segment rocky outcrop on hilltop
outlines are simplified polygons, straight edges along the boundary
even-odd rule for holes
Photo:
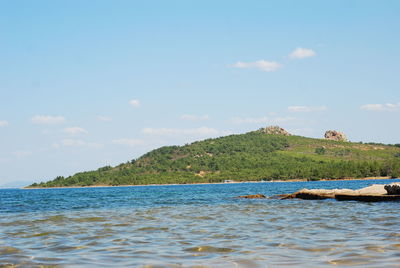
[[[265,128],[261,128],[259,131],[267,134],[282,135],[286,136],[290,136],[293,134],[291,134],[284,129],[278,126],[269,126]]]
[[[325,138],[325,139],[337,141],[342,141],[347,142],[348,140],[345,134],[342,132],[337,131],[333,130],[329,130],[327,131],[326,131],[324,136]]]

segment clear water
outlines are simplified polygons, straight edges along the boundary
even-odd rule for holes
[[[14,189],[0,190],[0,265],[67,267],[288,267],[341,267],[345,266],[362,267],[400,267],[400,202],[366,203],[325,200],[320,201],[302,200],[252,200],[234,199],[235,196],[260,193],[268,196],[293,192],[302,188],[344,188],[357,189],[376,183],[382,184],[394,181],[377,180],[360,181],[248,183],[234,184],[120,187],[61,189],[36,189],[28,190]]]

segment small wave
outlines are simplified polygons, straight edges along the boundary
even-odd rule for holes
[[[14,247],[8,246],[3,246],[5,247],[0,247],[0,255],[8,255],[17,254],[23,252],[19,249]]]
[[[184,251],[192,252],[196,252],[213,253],[227,253],[235,251],[234,249],[230,248],[221,247],[205,246],[200,246],[196,247],[188,248],[184,249]]]

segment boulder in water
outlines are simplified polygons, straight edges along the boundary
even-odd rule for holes
[[[400,194],[390,194],[386,189],[388,185],[382,185],[376,184],[358,190],[342,189],[303,189],[296,192],[292,194],[288,194],[281,197],[281,199],[288,199],[295,198],[313,200],[332,198],[339,200],[349,200],[370,202],[385,201],[391,201],[400,200]],[[389,189],[397,189],[400,184]]]
[[[388,195],[400,195],[400,183],[393,183],[391,184],[385,185],[384,188],[387,192]]]
[[[237,198],[253,199],[265,199],[266,197],[265,195],[259,194],[256,194],[252,195],[238,196]]]

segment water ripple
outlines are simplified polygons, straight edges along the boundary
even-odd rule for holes
[[[302,187],[321,188],[344,186],[343,188],[359,188],[372,182],[357,181],[338,186],[338,182],[307,185],[296,183],[278,183],[219,185],[103,188],[99,189],[7,190],[0,190],[0,267],[20,266],[25,267],[180,267],[296,267],[300,266],[315,267],[345,266],[362,267],[396,267],[400,260],[400,235],[397,227],[400,223],[399,203],[371,203],[339,202],[332,200],[313,201],[295,200],[240,200],[232,197],[249,193],[261,193],[268,195],[294,191]]]

